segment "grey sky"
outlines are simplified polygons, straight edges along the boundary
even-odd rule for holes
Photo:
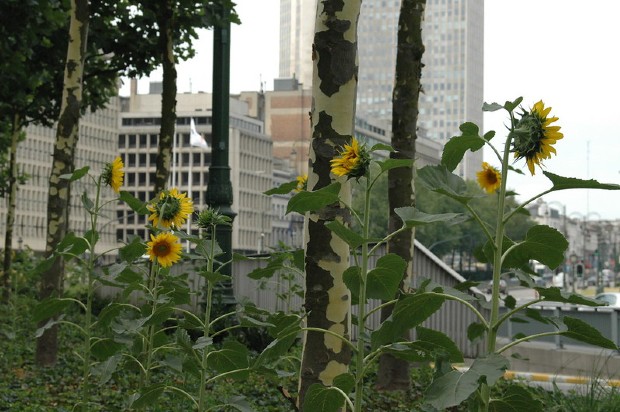
[[[620,96],[620,55],[617,44],[620,39],[620,2],[609,0],[523,0],[517,1],[485,0],[485,101],[501,102],[524,96],[524,107],[529,108],[540,99],[553,108],[551,114],[557,116],[565,137],[555,145],[558,155],[545,163],[546,170],[564,176],[596,179],[603,182],[620,183],[620,132],[617,100]],[[273,88],[273,80],[278,74],[279,0],[237,0],[237,9],[244,24],[233,28],[231,58],[231,92],[259,89],[261,77],[267,90]],[[589,214],[589,219],[606,218],[620,218],[620,192],[578,190],[561,192],[545,196],[545,200],[566,204],[567,212],[574,217]],[[212,38],[209,32],[203,32],[197,46],[198,56],[190,62],[179,64],[179,91],[183,92],[192,91],[211,91],[211,68]],[[539,170],[535,176],[510,174],[507,185],[526,199],[551,186]],[[484,131],[496,130],[495,144],[501,146],[500,139],[505,137],[506,116],[501,111],[485,115]],[[485,160],[495,165],[499,164],[490,151],[485,151]],[[522,160],[513,166],[527,170]],[[143,92],[148,83],[141,81],[140,87]]]

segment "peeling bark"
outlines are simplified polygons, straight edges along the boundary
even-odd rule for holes
[[[75,149],[77,145],[80,111],[82,100],[82,84],[84,61],[86,50],[89,19],[89,0],[71,0],[71,15],[62,100],[53,154],[52,169],[49,180],[46,247],[45,256],[49,257],[68,231],[70,195],[70,180],[60,179],[60,175],[73,173]],[[53,366],[57,361],[58,342],[57,338],[58,328],[57,324],[38,337],[35,359],[39,366]],[[42,274],[39,299],[62,295],[63,288],[64,266],[62,259],[58,257],[52,267]],[[49,319],[45,319],[38,326],[44,326]]]
[[[415,159],[415,142],[417,135],[418,101],[421,88],[422,58],[424,47],[422,40],[422,24],[426,0],[402,0],[400,11],[394,88],[393,94],[392,135],[391,143],[395,151],[390,154],[391,158]],[[415,190],[413,184],[413,168],[403,167],[388,170],[389,233],[401,228],[402,220],[393,212],[395,208],[415,205]],[[384,353],[380,358],[376,384],[377,389],[390,390],[407,390],[410,386],[409,364],[405,361]],[[388,252],[397,254],[408,263],[406,272],[401,283],[401,289],[406,288],[412,275],[414,230],[400,232],[388,242]],[[381,311],[381,321],[385,320],[392,314],[392,306],[386,306]],[[404,338],[409,339],[408,333]]]
[[[156,195],[166,188],[171,167],[174,136],[176,124],[176,108],[177,80],[176,63],[173,48],[174,7],[172,0],[166,0],[163,4],[162,9],[158,17],[158,24],[160,28],[160,34],[159,45],[161,53],[161,59],[163,71],[163,79],[161,117],[161,123],[155,175],[154,192]]]
[[[330,173],[330,160],[335,157],[342,146],[350,141],[354,128],[355,102],[357,87],[357,22],[361,6],[361,0],[325,0],[318,2],[313,49],[313,105],[311,115],[313,129],[309,161],[308,190],[316,190],[331,184],[334,178]],[[308,327],[328,329],[349,338],[350,332],[350,293],[343,281],[342,274],[349,266],[349,246],[324,225],[335,219],[347,225],[350,219],[349,212],[337,203],[306,216],[306,280],[305,305]],[[331,385],[335,377],[347,371],[351,360],[351,350],[338,339],[319,332],[307,332],[304,337],[298,405],[303,412],[306,392],[311,384],[318,383]],[[349,203],[351,195],[350,185],[342,178],[341,198]]]
[[[5,232],[3,268],[3,287],[2,300],[8,303],[11,289],[11,282],[12,248],[14,227],[17,192],[17,163],[16,159],[17,153],[17,149],[21,128],[21,120],[19,115],[15,115],[12,122],[11,145],[9,152],[9,181],[7,205],[6,227]]]

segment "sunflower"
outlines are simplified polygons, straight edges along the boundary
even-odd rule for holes
[[[308,177],[307,174],[305,174],[297,176],[296,181],[297,181],[297,185],[295,189],[296,192],[299,192],[307,190]]]
[[[104,171],[102,175],[103,182],[111,187],[115,191],[113,192],[119,193],[120,187],[122,186],[124,177],[123,162],[120,156],[117,156],[113,161],[105,166]]]
[[[486,162],[482,162],[482,171],[477,172],[477,180],[480,186],[488,193],[492,193],[499,189],[501,184],[501,175],[499,171],[495,168],[491,166]]]
[[[357,139],[353,137],[350,145],[345,144],[339,156],[331,160],[331,172],[337,176],[346,176],[358,178],[366,174],[370,161],[370,156],[364,145],[360,145]]]
[[[193,213],[194,209],[192,200],[187,197],[186,193],[178,193],[177,188],[172,189],[161,193],[158,201],[146,206],[151,213],[148,220],[153,222],[153,225],[157,227],[160,223],[164,228],[181,227],[187,219]]]
[[[534,105],[530,112],[524,112],[521,117],[516,123],[515,128],[513,146],[513,151],[516,159],[525,158],[529,170],[532,176],[535,174],[535,165],[541,166],[542,160],[551,158],[551,154],[556,154],[556,150],[553,146],[557,141],[563,138],[563,134],[559,131],[561,126],[552,126],[551,123],[557,121],[559,117],[550,117],[551,106],[546,108],[541,100]]]
[[[161,267],[168,267],[175,263],[180,259],[182,246],[179,242],[179,238],[169,232],[160,232],[157,236],[151,235],[151,241],[147,243],[147,254],[149,255],[149,259],[154,262],[157,261]]]

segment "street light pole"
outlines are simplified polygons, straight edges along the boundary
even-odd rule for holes
[[[232,184],[230,178],[229,153],[229,111],[230,55],[230,11],[227,7],[219,5],[214,7],[219,16],[214,27],[213,77],[212,128],[212,157],[206,194],[206,204],[231,219],[231,225],[218,225],[216,231],[216,239],[223,252],[221,262],[229,262],[232,258],[232,222],[236,214],[231,208],[233,200]],[[222,292],[224,303],[233,304],[234,300],[231,283],[227,281]],[[221,268],[220,273],[227,275],[231,275],[231,265],[227,264]]]

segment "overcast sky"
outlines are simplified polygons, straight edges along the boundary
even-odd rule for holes
[[[522,95],[527,109],[540,99],[553,108],[551,114],[557,116],[565,137],[555,145],[558,156],[544,163],[548,171],[564,176],[596,179],[602,182],[620,183],[620,130],[618,126],[620,89],[620,56],[617,43],[620,39],[620,1],[604,0],[529,0],[509,1],[487,0],[485,6],[485,74],[484,91],[485,101],[502,103]],[[262,79],[267,90],[273,89],[273,78],[278,77],[279,0],[236,0],[242,25],[233,27],[231,47],[231,92],[259,89]],[[544,200],[558,202],[566,206],[567,214],[573,217],[588,215],[590,220],[620,218],[620,192],[573,190],[547,195]],[[205,31],[196,45],[197,58],[179,65],[179,92],[196,91],[211,91],[212,35]],[[538,169],[535,177],[510,174],[508,186],[522,195],[521,199],[528,198],[550,187],[547,180]],[[484,131],[496,130],[496,145],[505,135],[506,112],[485,114]],[[488,151],[484,159],[498,167],[499,162]],[[140,83],[140,92],[147,92],[148,80]],[[522,161],[514,165],[527,170]],[[152,78],[162,77],[158,72]]]

